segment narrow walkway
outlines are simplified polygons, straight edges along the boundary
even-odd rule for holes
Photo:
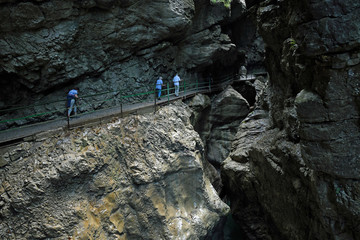
[[[164,95],[161,100],[157,101],[155,106],[155,101],[128,104],[105,109],[102,109],[77,115],[76,117],[71,117],[69,123],[68,122],[66,117],[54,120],[13,128],[6,130],[0,131],[0,147],[25,140],[28,138],[37,138],[37,135],[52,130],[58,130],[65,131],[65,130],[92,124],[106,122],[112,118],[118,116],[124,116],[135,113],[156,111],[155,107],[157,106],[166,104],[170,102],[185,98],[191,97],[199,93],[206,93],[219,90],[234,82],[241,81],[250,81],[255,80],[256,76],[254,75],[249,75],[245,77],[232,78],[232,80],[223,82],[198,90],[188,90],[185,95],[184,92],[180,92],[180,96],[177,97],[172,94],[170,96]]]
[[[1,131],[0,134],[0,146],[10,144],[14,142],[22,141],[26,138],[32,137],[36,138],[35,135],[46,131],[55,130],[61,130],[65,131],[66,129],[78,127],[95,123],[99,123],[109,121],[112,117],[121,116],[125,116],[133,113],[144,112],[150,112],[155,111],[155,101],[151,102],[144,102],[140,103],[128,104],[121,106],[117,106],[112,108],[102,109],[77,115],[76,117],[71,117],[68,126],[68,122],[66,117],[59,119],[19,127]],[[156,100],[156,106],[163,105],[173,101],[193,96],[198,93],[204,93],[209,92],[208,88],[207,90],[193,91],[188,91],[185,96],[182,92],[178,97],[174,96],[164,97],[160,100]]]

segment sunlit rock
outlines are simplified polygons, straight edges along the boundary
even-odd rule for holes
[[[10,159],[5,169],[1,167],[0,202],[0,215],[5,220],[0,223],[0,238],[5,239],[36,238],[123,239],[199,239],[209,234],[222,216],[228,213],[229,207],[221,201],[204,171],[204,145],[190,123],[191,109],[179,102],[160,109],[156,113],[142,116],[132,116],[122,119],[113,119],[110,123],[88,128],[76,129],[66,132],[60,132],[46,139],[26,143],[8,148],[3,155]]]

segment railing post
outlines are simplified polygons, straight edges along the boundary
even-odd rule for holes
[[[186,99],[186,80],[184,80],[184,96]]]
[[[121,118],[123,118],[123,104],[122,103],[120,104],[121,108]]]
[[[155,88],[154,101],[154,113],[156,113],[156,104],[157,96],[157,92]]]
[[[122,98],[122,94],[121,93],[123,92],[119,91],[120,97],[119,96],[120,101],[119,99],[120,103],[121,111],[121,118],[123,118],[123,107]]]
[[[168,102],[170,102],[170,95],[169,82],[167,82],[167,92]]]

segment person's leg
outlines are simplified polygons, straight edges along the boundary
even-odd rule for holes
[[[175,85],[175,95],[178,96],[179,94],[179,85]]]
[[[76,116],[77,112],[77,107],[75,99],[74,100],[74,113]]]
[[[69,118],[72,111],[73,106],[74,108],[75,99],[71,99],[70,104],[68,111],[68,116]]]
[[[161,94],[161,89],[157,89],[158,93],[158,98],[160,98]]]

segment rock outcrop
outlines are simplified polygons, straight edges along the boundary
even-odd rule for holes
[[[356,1],[316,1],[262,1],[257,7],[257,16],[259,31],[266,44],[266,62],[270,77],[268,93],[268,111],[250,116],[240,127],[232,152],[223,165],[225,183],[228,187],[232,211],[243,226],[250,239],[360,239],[360,222],[359,193],[360,189],[359,106],[359,74],[360,70],[359,57],[360,34],[358,30],[360,25],[360,3]]]
[[[246,117],[249,112],[250,107],[248,102],[242,95],[229,85],[220,93],[212,97],[211,103],[209,97],[202,95],[196,95],[188,105],[196,112],[192,118],[195,129],[200,135],[206,146],[206,157],[209,162],[217,166],[220,166],[221,162],[225,160],[231,149],[231,144],[234,139],[237,129],[241,121]]]
[[[231,144],[234,139],[237,129],[242,120],[247,116],[250,107],[246,99],[242,97],[242,95],[229,86],[222,92],[213,99],[208,119],[210,126],[210,133],[206,140],[207,156],[208,161],[218,166],[225,160],[229,153],[231,148]]]
[[[2,161],[7,161],[6,166],[0,169],[0,239],[42,239],[46,238],[61,239],[200,239],[205,237],[229,210],[228,206],[221,201],[204,172],[204,150],[202,142],[190,122],[191,111],[185,104],[179,103],[162,108],[154,114],[116,119],[100,126],[77,129],[67,132],[54,132],[38,135],[36,141],[23,143],[1,150]]]

